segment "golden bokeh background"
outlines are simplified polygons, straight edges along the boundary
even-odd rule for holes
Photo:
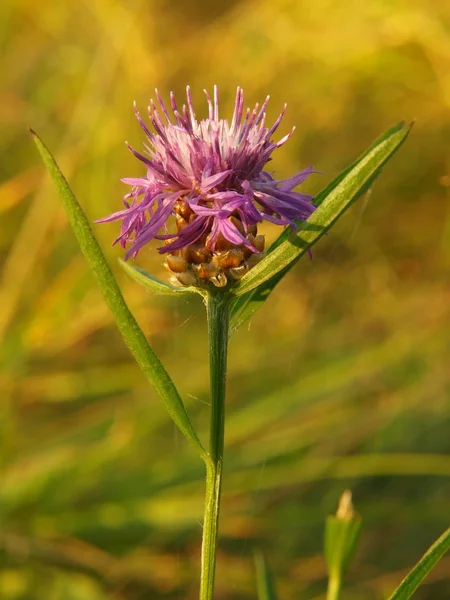
[[[303,188],[316,193],[383,131],[400,120],[417,120],[412,134],[373,187],[315,248],[313,260],[302,259],[252,321],[231,339],[226,462],[216,600],[255,599],[254,548],[264,549],[276,579],[280,600],[321,600],[326,584],[322,545],[324,521],[347,486],[365,523],[363,537],[346,582],[345,599],[385,599],[405,573],[449,523],[450,291],[450,4],[441,0],[341,0],[240,0],[226,1],[122,0],[60,1],[3,0],[0,7],[0,174],[1,255],[0,306],[1,367],[0,594],[1,600],[188,600],[197,598],[204,484],[202,464],[177,432],[124,346],[73,238],[59,201],[27,132],[35,127],[55,155],[91,220],[119,209],[124,189],[120,177],[141,175],[143,169],[124,147],[125,138],[138,149],[144,141],[132,111],[133,99],[143,111],[156,86],[166,99],[171,89],[180,97],[186,84],[191,84],[198,115],[206,109],[201,89],[219,85],[223,114],[231,112],[236,85],[242,85],[249,105],[270,94],[269,118],[275,118],[284,102],[289,103],[282,134],[296,124],[295,136],[275,155],[274,166],[281,178],[312,164],[325,174],[316,176]],[[137,287],[116,266],[121,249],[111,247],[118,224],[94,227],[132,308],[180,390],[202,440],[208,436],[208,384],[205,322],[201,301],[158,298]],[[449,598],[450,557],[445,558],[414,597],[418,600]],[[138,263],[164,278],[160,258],[152,248],[140,254]]]

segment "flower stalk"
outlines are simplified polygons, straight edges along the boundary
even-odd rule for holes
[[[214,588],[218,530],[223,466],[225,417],[225,402],[230,303],[230,297],[227,293],[211,291],[208,295],[206,302],[208,329],[210,365],[210,392],[211,404],[209,461],[206,462],[206,490],[201,565],[200,600],[213,600]]]

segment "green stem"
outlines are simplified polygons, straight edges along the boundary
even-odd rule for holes
[[[213,600],[217,542],[223,462],[225,414],[225,395],[230,304],[228,294],[218,292],[209,294],[206,300],[210,359],[211,420],[210,427],[210,461],[206,461],[206,493],[201,565],[200,600]]]
[[[341,574],[336,571],[332,571],[329,576],[326,600],[339,600],[339,597],[341,585]]]

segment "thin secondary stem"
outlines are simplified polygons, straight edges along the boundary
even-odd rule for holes
[[[225,414],[225,396],[230,303],[227,294],[218,292],[209,294],[206,302],[207,306],[208,329],[210,362],[211,415],[210,432],[210,461],[206,462],[206,492],[201,567],[200,600],[213,600],[214,588],[218,528],[223,462]]]

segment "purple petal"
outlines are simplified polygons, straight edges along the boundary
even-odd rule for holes
[[[218,200],[222,202],[227,202],[236,198],[237,197],[242,198],[242,195],[237,192],[232,190],[233,191],[225,191],[217,192],[212,194],[208,194],[208,199]]]
[[[191,208],[195,214],[202,216],[214,216],[219,215],[222,209],[218,208],[213,208],[207,207],[200,205],[192,205]]]
[[[285,104],[282,111],[279,116],[278,118],[272,126],[268,131],[268,135],[271,136],[276,130],[279,126],[281,122],[284,117],[287,107],[287,105]]]
[[[285,144],[292,136],[295,130],[295,127],[293,127],[290,132],[278,141],[275,145],[276,148],[278,148]]]
[[[209,191],[210,189],[223,182],[230,173],[232,173],[232,169],[227,170],[208,177],[201,182],[201,190],[205,193]]]
[[[133,106],[136,117],[141,127],[148,137],[150,139],[154,138],[154,134],[152,134],[143,120],[138,110],[135,102],[133,102]]]
[[[141,231],[137,237],[134,244],[130,248],[125,255],[125,261],[132,255],[135,255],[142,246],[152,240],[163,226],[172,212],[173,206],[178,198],[178,193],[172,193],[165,197],[160,203],[158,207],[152,215],[148,223]]]
[[[144,188],[148,187],[149,182],[148,179],[144,178],[121,178],[120,181],[128,185],[135,186],[144,187]]]
[[[106,223],[115,221],[124,218],[132,212],[134,212],[134,208],[133,207],[131,208],[124,209],[122,210],[114,213],[108,216],[94,221],[96,223]]]
[[[233,244],[238,245],[244,245],[251,249],[254,252],[258,252],[256,248],[248,241],[228,219],[223,219],[218,221],[217,220],[219,230],[225,238]]]
[[[162,254],[163,253],[178,250],[194,243],[205,233],[209,225],[210,219],[200,217],[193,221],[186,227],[176,234],[177,239],[172,243],[162,247],[158,248],[158,252]]]
[[[279,189],[283,191],[290,191],[306,180],[307,177],[313,173],[317,173],[312,166],[310,167],[283,181],[280,186]]]

